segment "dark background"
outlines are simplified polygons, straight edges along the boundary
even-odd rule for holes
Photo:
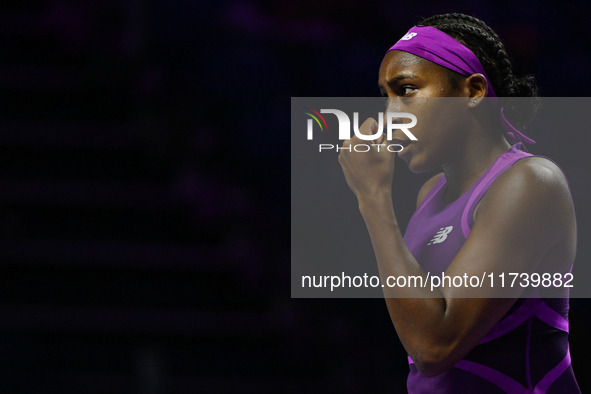
[[[422,17],[445,12],[464,12],[482,18],[502,36],[519,72],[535,73],[545,96],[589,96],[591,48],[587,30],[590,2],[569,2],[459,1],[345,1],[325,0],[289,2],[254,1],[76,0],[4,1],[0,8],[0,389],[7,393],[302,393],[404,392],[407,362],[382,300],[315,300],[290,298],[290,260],[289,105],[291,96],[377,96],[377,69],[386,50]],[[591,234],[590,207],[587,198],[590,166],[587,130],[556,130],[556,147],[549,155],[565,169],[572,185],[579,223],[579,264],[586,264],[591,254],[586,241]],[[571,301],[571,349],[574,369],[584,393],[591,388],[588,329],[591,307],[586,299]],[[413,199],[419,184],[408,177],[409,198]]]

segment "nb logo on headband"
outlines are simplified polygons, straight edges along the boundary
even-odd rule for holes
[[[408,33],[399,40],[409,40],[418,34],[414,32],[410,33]]]

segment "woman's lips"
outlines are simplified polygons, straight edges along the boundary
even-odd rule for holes
[[[407,148],[411,145],[412,141],[408,140],[406,140],[398,142],[393,142],[396,140],[391,140],[393,141],[392,143],[401,145],[403,148],[402,150],[397,153],[399,157],[405,160],[406,162],[406,157],[408,156],[408,152],[409,152]]]

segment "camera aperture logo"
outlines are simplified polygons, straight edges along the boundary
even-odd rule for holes
[[[307,140],[313,140],[314,130],[314,120],[319,127],[321,131],[328,130],[328,126],[326,121],[322,114],[332,114],[336,116],[339,125],[338,132],[339,140],[347,140],[351,138],[351,124],[349,116],[343,111],[336,109],[320,109],[320,112],[308,107],[302,107],[307,111],[303,113],[310,117],[307,121]],[[417,141],[417,138],[408,130],[416,125],[417,119],[413,114],[400,112],[386,112],[386,140],[392,141],[393,130],[400,129],[411,141]],[[400,144],[356,144],[345,148],[332,144],[319,144],[319,152],[326,150],[336,150],[337,152],[342,149],[353,150],[357,152],[367,152],[372,148],[369,146],[376,146],[379,151],[380,146],[386,145],[386,149],[390,152],[401,152],[405,147]],[[372,141],[378,138],[383,134],[384,128],[384,112],[378,112],[378,128],[375,134],[366,135],[359,132],[359,112],[353,112],[353,131],[358,138],[365,141]],[[405,118],[411,120],[410,123],[398,123],[398,121]]]

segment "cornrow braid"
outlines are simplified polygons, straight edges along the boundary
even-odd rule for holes
[[[510,59],[501,40],[495,32],[481,20],[475,17],[459,13],[452,13],[433,16],[425,19],[417,24],[419,25],[431,26],[451,36],[469,48],[478,58],[485,70],[496,93],[500,98],[539,97],[539,90],[533,76],[529,75],[522,78],[515,77]],[[525,129],[539,108],[540,100],[536,99],[521,100],[515,99],[500,99],[506,116],[520,128]],[[449,70],[452,75],[449,81],[459,81],[459,74]]]

